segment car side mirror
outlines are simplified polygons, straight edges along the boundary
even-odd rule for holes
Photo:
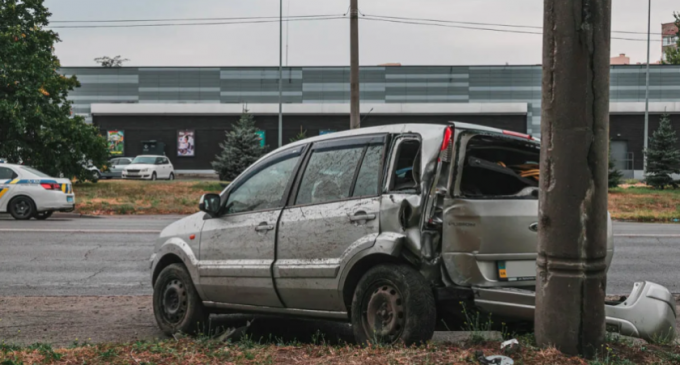
[[[199,209],[204,212],[209,214],[210,216],[215,217],[219,214],[221,203],[221,199],[220,195],[211,193],[209,194],[204,194],[201,198],[199,204]]]

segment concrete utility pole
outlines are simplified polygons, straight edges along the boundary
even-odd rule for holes
[[[351,55],[350,66],[350,105],[350,129],[360,128],[360,100],[359,77],[359,42],[358,19],[358,0],[350,0],[350,51]]]
[[[568,1],[544,0],[542,107],[538,249],[536,295],[535,332],[537,343],[542,346],[553,346],[567,354],[591,357],[601,350],[605,335],[605,317],[604,302],[606,282],[605,265],[607,230],[607,191],[609,112],[609,76],[611,0],[576,0]]]
[[[646,83],[645,106],[644,135],[644,144],[643,142],[644,151],[647,151],[648,147],[649,111],[649,90],[650,68],[650,45],[651,23],[651,0],[648,0],[648,22],[647,45],[647,54],[646,77]],[[647,169],[647,159],[643,153],[643,172],[646,173]]]

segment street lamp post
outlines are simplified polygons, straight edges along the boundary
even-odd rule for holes
[[[646,173],[647,169],[647,162],[645,154],[648,148],[648,140],[649,118],[649,91],[650,69],[650,49],[651,15],[651,0],[648,0],[648,22],[647,45],[647,54],[646,77],[646,83],[645,106],[644,133],[644,142],[643,165],[643,172]]]
[[[282,72],[283,50],[283,24],[282,20],[283,16],[283,0],[280,0],[280,9],[279,50],[279,78],[278,82],[279,94],[279,107],[278,130],[278,146],[281,147],[282,145],[282,89]]]

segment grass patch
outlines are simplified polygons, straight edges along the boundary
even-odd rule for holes
[[[209,181],[131,181],[114,180],[92,183],[74,184],[74,190],[76,197],[76,211],[82,214],[102,215],[159,214],[191,214],[198,211],[198,203],[201,196],[206,193],[218,193],[223,190],[219,182]]]
[[[76,211],[82,214],[102,215],[163,214],[191,214],[198,211],[198,201],[203,193],[218,193],[224,189],[219,181],[137,181],[107,180],[94,183],[75,184],[74,189],[76,196]],[[609,210],[613,219],[651,222],[680,222],[680,190],[655,190],[639,184],[637,185],[610,189],[609,198]]]
[[[209,339],[193,339],[180,336],[176,339],[149,342],[139,341],[134,343],[83,345],[72,348],[53,349],[45,345],[12,348],[0,353],[0,364],[225,364],[339,364],[477,364],[476,352],[481,352],[487,356],[501,353],[498,340],[480,343],[452,344],[431,344],[409,347],[399,345],[362,347],[351,345],[331,345],[323,343],[290,343],[284,344],[266,340],[254,341],[250,339],[233,343]],[[602,355],[590,361],[577,357],[564,355],[553,348],[543,349],[525,343],[515,352],[508,355],[518,364],[560,364],[565,365],[574,364],[671,364],[676,363],[680,350],[679,346],[635,345],[617,342],[604,345]]]
[[[680,189],[672,190],[657,190],[644,186],[633,186],[625,188],[622,187],[610,189],[609,198],[609,210],[613,219],[626,220],[631,220],[647,222],[680,222]]]

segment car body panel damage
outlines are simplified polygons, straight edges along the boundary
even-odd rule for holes
[[[202,211],[168,226],[160,235],[152,262],[153,278],[167,268],[175,278],[190,277],[205,311],[254,312],[352,321],[357,339],[371,341],[367,333],[377,328],[392,342],[416,343],[430,339],[439,310],[449,313],[460,300],[475,305],[476,309],[518,320],[533,320],[537,238],[539,141],[521,134],[461,123],[438,125],[419,124],[391,125],[347,131],[302,140],[275,150],[244,171],[220,194],[205,194],[199,206]],[[651,283],[640,283],[624,303],[607,305],[608,324],[622,333],[647,337],[663,334],[675,314],[667,289]],[[607,268],[613,256],[612,220],[607,221]],[[177,260],[184,264],[188,276],[178,273]],[[153,291],[161,311],[163,293]],[[378,319],[387,327],[375,326]]]

